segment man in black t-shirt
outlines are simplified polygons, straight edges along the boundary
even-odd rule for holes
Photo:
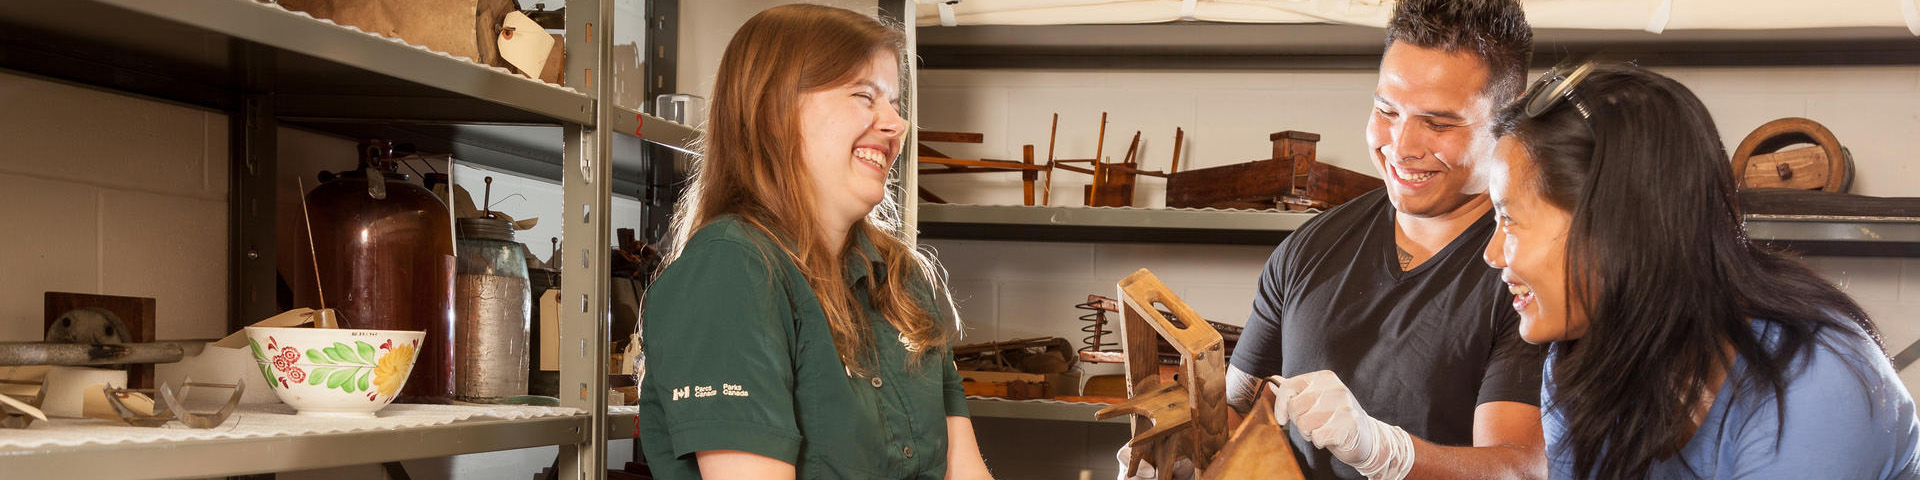
[[[1371,157],[1387,186],[1322,214],[1288,237],[1273,253],[1260,280],[1252,316],[1232,358],[1228,377],[1229,403],[1244,413],[1259,394],[1263,378],[1272,377],[1276,414],[1290,423],[1294,446],[1310,478],[1500,478],[1545,476],[1539,404],[1542,347],[1522,342],[1504,284],[1479,257],[1494,230],[1485,184],[1471,172],[1489,156],[1491,112],[1522,92],[1531,51],[1531,31],[1516,0],[1400,0],[1391,23],[1367,133]]]

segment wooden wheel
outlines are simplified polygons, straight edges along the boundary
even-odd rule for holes
[[[1829,129],[1809,119],[1797,117],[1789,117],[1775,120],[1758,127],[1742,141],[1731,160],[1732,171],[1737,185],[1742,188],[1759,187],[1779,187],[1823,190],[1827,192],[1843,193],[1850,189],[1854,169],[1849,153],[1839,142]],[[1813,144],[1811,148],[1781,151],[1785,147],[1804,143]],[[1763,169],[1750,172],[1748,167],[1756,165]]]

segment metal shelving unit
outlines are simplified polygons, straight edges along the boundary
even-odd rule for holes
[[[922,28],[917,34],[917,53],[924,69],[963,70],[969,69],[1306,70],[1374,71],[1380,63],[1382,31],[1377,27],[1325,24],[1232,24],[1178,22],[1159,24],[1101,25],[981,25]],[[1654,34],[1639,31],[1535,29],[1535,68],[1547,68],[1564,59],[1602,51],[1650,66],[1920,65],[1920,48],[1905,29],[1884,27],[1776,29],[1772,30],[1680,30]],[[1097,242],[1258,244],[1273,245],[1312,215],[1290,214],[1293,218],[1261,218],[1250,212],[1214,213],[1068,207],[992,207],[957,205],[921,205],[921,234],[932,238]],[[1755,215],[1748,218],[1751,237],[1814,255],[1920,257],[1920,218]]]
[[[466,162],[563,182],[565,277],[599,280],[566,282],[563,293],[569,307],[562,315],[562,375],[562,404],[592,413],[575,417],[468,422],[393,432],[364,432],[279,438],[71,448],[0,452],[0,472],[47,472],[33,477],[210,476],[371,463],[548,445],[561,445],[561,477],[575,480],[605,477],[604,439],[633,437],[632,414],[609,418],[605,391],[609,262],[611,197],[615,191],[651,199],[650,162],[639,153],[642,141],[684,151],[699,132],[611,103],[614,0],[569,0],[566,39],[568,87],[552,85],[251,0],[89,0],[85,1],[0,3],[0,69],[229,114],[231,129],[230,248],[232,252],[230,329],[274,313],[274,225],[271,206],[275,201],[275,134],[280,124],[295,125],[350,136],[375,136],[413,143],[423,151],[449,152]],[[677,14],[676,1],[656,0],[646,4],[654,20]]]
[[[1920,258],[1920,218],[1805,215],[1747,215],[1747,227],[1750,239],[1784,247],[1807,255],[1855,257],[1897,257]]]

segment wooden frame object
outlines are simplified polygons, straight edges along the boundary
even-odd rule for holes
[[[1740,188],[1783,188],[1843,193],[1850,190],[1854,172],[1850,152],[1843,147],[1831,131],[1817,122],[1801,117],[1788,117],[1771,121],[1757,128],[1742,140],[1731,159],[1733,177]],[[1784,150],[1788,146],[1810,142],[1814,147]]]
[[[1109,162],[1104,155],[1104,141],[1108,114],[1103,111],[1098,132],[1095,158],[1088,159],[1056,159],[1053,154],[1057,131],[1059,114],[1054,114],[1049,139],[1047,178],[1043,188],[1043,205],[1048,203],[1046,197],[1050,190],[1053,169],[1060,169],[1093,176],[1092,182],[1084,188],[1085,206],[1128,207],[1133,205],[1135,184],[1139,175],[1167,178],[1170,174],[1166,172],[1142,170],[1137,156],[1141,132],[1136,132],[1121,162]],[[1178,172],[1179,154],[1184,137],[1184,131],[1177,127],[1171,171]],[[1073,164],[1087,164],[1081,168]]]
[[[1132,476],[1140,460],[1146,459],[1164,469],[1184,458],[1200,468],[1202,479],[1274,478],[1303,479],[1283,428],[1271,418],[1271,402],[1261,403],[1265,416],[1257,412],[1230,435],[1225,394],[1226,357],[1222,336],[1150,272],[1142,269],[1120,281],[1117,288],[1124,303],[1122,341],[1126,356],[1126,377],[1132,396],[1126,401],[1098,411],[1095,418],[1103,419],[1125,414],[1133,415],[1127,476]],[[1159,372],[1159,337],[1166,337],[1181,356],[1177,378],[1164,378]]]
[[[938,165],[938,168],[921,168],[917,173],[922,175],[1020,172],[1023,184],[1025,204],[1032,207],[1035,203],[1035,183],[1039,177],[1039,172],[1050,170],[1051,165],[1035,165],[1034,145],[1023,145],[1023,160],[1018,162],[1003,160],[977,159],[958,159],[930,147],[926,142],[983,144],[984,134],[973,133],[929,131],[919,131],[918,151],[920,163],[924,165]],[[918,193],[922,200],[934,203],[949,203],[921,186]]]
[[[1311,208],[1328,209],[1385,185],[1382,179],[1316,161],[1318,134],[1290,130],[1271,134],[1269,138],[1273,145],[1273,156],[1269,159],[1175,173],[1168,178],[1167,206],[1177,208],[1287,209],[1300,210]]]
[[[926,142],[947,143],[984,143],[984,134],[958,132],[920,131],[918,150],[920,163],[935,167],[918,169],[918,174],[925,175],[1021,172],[1025,206],[1036,206],[1036,181],[1040,182],[1037,205],[1050,205],[1051,182],[1056,169],[1091,175],[1094,179],[1085,188],[1085,204],[1091,206],[1132,207],[1137,176],[1142,175],[1167,178],[1170,172],[1140,170],[1137,156],[1141,133],[1137,131],[1122,162],[1108,162],[1104,156],[1104,140],[1108,116],[1103,111],[1096,145],[1096,156],[1086,159],[1057,159],[1055,155],[1059,115],[1054,113],[1050,130],[1046,162],[1036,163],[1034,145],[1023,145],[1022,161],[956,158],[927,145]],[[1180,150],[1184,139],[1184,131],[1177,128],[1171,172],[1178,172]],[[917,192],[921,199],[931,203],[950,203],[923,187]]]

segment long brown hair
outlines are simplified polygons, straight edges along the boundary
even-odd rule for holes
[[[871,328],[853,291],[847,284],[840,255],[833,255],[812,208],[815,193],[802,157],[798,115],[801,94],[846,83],[863,74],[875,51],[899,52],[904,46],[903,34],[873,18],[846,9],[794,3],[767,9],[748,20],[732,38],[722,58],[696,172],[675,214],[666,263],[676,260],[693,232],[723,216],[735,215],[767,234],[804,275],[824,311],[839,355],[850,370],[865,374],[874,348]],[[933,259],[896,237],[902,227],[892,207],[899,188],[891,185],[885,199],[864,221],[855,223],[839,254],[865,257],[857,242],[864,237],[888,265],[884,281],[868,283],[872,305],[901,333],[915,362],[947,345],[956,328],[945,328],[934,311],[938,293],[946,290]]]
[[[1796,360],[1809,356],[1816,345],[1859,334],[1879,344],[1877,328],[1856,302],[1792,257],[1749,238],[1744,229],[1737,190],[1720,137],[1704,104],[1679,82],[1633,65],[1600,64],[1572,91],[1572,98],[1532,118],[1524,112],[1524,99],[1501,113],[1501,133],[1516,138],[1534,160],[1532,175],[1517,182],[1534,188],[1548,203],[1572,213],[1567,252],[1568,286],[1591,320],[1584,337],[1556,342],[1557,357],[1549,372],[1555,399],[1542,407],[1565,418],[1566,435],[1555,453],[1569,456],[1574,478],[1645,478],[1652,466],[1674,456],[1691,431],[1693,409],[1711,401],[1713,371],[1736,374],[1720,345],[1730,345],[1745,367],[1723,397],[1784,398]],[[1779,330],[1773,346],[1750,323],[1762,318]],[[1777,422],[1784,426],[1787,403],[1779,400]]]

